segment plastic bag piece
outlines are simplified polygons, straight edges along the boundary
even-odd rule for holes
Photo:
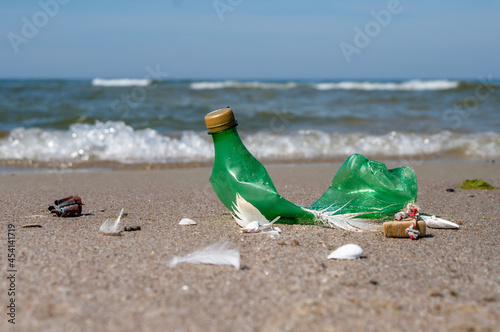
[[[338,210],[338,214],[351,213],[365,213],[362,218],[381,218],[390,217],[410,203],[416,202],[418,188],[415,172],[411,169],[404,166],[392,169],[387,169],[386,165],[377,161],[370,160],[359,154],[353,154],[344,162],[335,175],[328,190],[309,208],[316,210],[327,208],[331,210]]]
[[[388,170],[383,163],[372,161],[359,154],[352,155],[344,163],[334,177],[328,190],[309,208],[293,204],[279,195],[266,169],[245,147],[236,130],[237,124],[231,109],[227,108],[208,113],[205,120],[214,142],[215,152],[214,164],[210,181],[215,192],[223,204],[234,213],[237,193],[254,206],[269,220],[281,217],[280,223],[298,223],[305,224],[316,223],[333,215],[346,215],[346,219],[358,216],[363,218],[380,219],[391,217],[409,203],[416,201],[417,185],[415,173],[410,168],[404,167]]]
[[[59,217],[70,217],[77,216],[81,215],[82,209],[83,204],[80,196],[75,195],[53,201],[56,206],[49,206],[48,210],[52,213],[56,214]]]

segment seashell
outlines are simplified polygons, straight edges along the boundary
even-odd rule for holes
[[[197,222],[191,219],[187,218],[183,218],[179,223],[179,225],[196,225],[197,223]]]
[[[454,229],[459,229],[459,225],[454,223],[450,221],[439,218],[434,215],[430,216],[428,216],[420,215],[421,219],[425,221],[427,227],[433,228]]]
[[[355,244],[347,244],[340,247],[331,253],[327,258],[330,259],[355,259],[360,258],[363,252],[362,248],[359,246]]]
[[[241,232],[244,233],[255,233],[259,232],[259,221],[253,221],[249,223],[245,226],[246,227],[241,228]]]

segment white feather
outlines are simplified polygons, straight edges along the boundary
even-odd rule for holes
[[[382,225],[369,219],[354,218],[369,213],[357,213],[335,214],[336,213],[350,203],[350,201],[345,204],[339,208],[333,211],[327,211],[331,206],[328,207],[322,210],[316,210],[304,209],[314,215],[318,221],[322,222],[332,227],[336,227],[350,231],[362,232],[363,231],[379,231],[382,229]]]
[[[360,258],[363,252],[362,248],[359,246],[355,244],[347,244],[340,247],[331,253],[327,258],[330,259],[355,259]]]
[[[187,218],[183,218],[179,223],[179,225],[196,225],[197,223],[197,222],[191,219]]]
[[[434,215],[430,216],[420,215],[421,219],[425,222],[427,227],[434,228],[456,229],[459,229],[459,225],[454,223],[450,221],[439,218]]]
[[[236,196],[236,201],[233,205],[234,209],[234,214],[233,216],[237,223],[242,227],[246,227],[250,223],[254,221],[258,221],[259,225],[269,224],[269,222],[263,214],[255,207],[250,203],[245,200],[238,192]]]
[[[253,221],[249,223],[245,226],[246,227],[241,228],[241,232],[244,233],[254,233],[259,232],[259,222],[257,221]]]
[[[229,244],[225,241],[222,241],[201,249],[182,257],[175,256],[170,262],[170,267],[174,267],[182,263],[202,264],[221,265],[226,265],[233,266],[238,269],[240,268],[240,255],[238,251],[233,249],[228,248]]]
[[[106,235],[121,235],[122,231],[120,225],[121,218],[123,213],[124,209],[122,209],[119,216],[115,221],[111,218],[106,219],[104,223],[100,226],[100,231]]]

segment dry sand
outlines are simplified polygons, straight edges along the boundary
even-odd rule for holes
[[[440,215],[461,225],[460,231],[428,229],[429,235],[416,241],[384,238],[381,233],[355,233],[317,226],[281,225],[282,237],[278,240],[259,234],[242,235],[226,209],[217,199],[208,182],[210,168],[178,169],[151,171],[120,171],[96,173],[69,173],[0,175],[2,263],[1,300],[3,311],[0,326],[1,331],[14,330],[7,322],[7,232],[9,223],[15,224],[16,242],[16,331],[393,331],[499,331],[500,317],[500,217],[500,190],[481,191],[457,189],[464,179],[480,178],[500,188],[500,163],[429,163],[415,166],[419,183],[418,202],[423,212]],[[338,165],[275,166],[267,167],[281,195],[297,204],[310,204],[325,191]],[[188,264],[170,268],[168,264],[173,255],[184,255],[202,247],[216,242],[225,237],[240,251],[243,268]],[[85,204],[82,217],[59,218],[48,215],[47,208],[56,198],[79,194]],[[97,230],[106,218],[118,215],[122,207],[128,215],[123,219],[124,225],[140,225],[143,230],[116,237],[104,236]],[[351,261],[326,260],[333,248],[355,242],[363,248],[365,258]],[[196,226],[179,226],[178,222],[186,216],[199,222]],[[26,223],[39,223],[43,228],[20,228]],[[455,188],[456,192],[447,192],[446,188]]]

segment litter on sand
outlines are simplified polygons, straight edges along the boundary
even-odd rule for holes
[[[82,211],[83,204],[80,196],[74,195],[75,196],[70,196],[60,199],[54,201],[55,206],[49,206],[48,209],[50,212],[55,214],[59,217],[67,217],[80,216]]]
[[[124,209],[122,209],[117,219],[115,221],[113,218],[109,218],[105,220],[105,222],[101,225],[100,230],[103,234],[108,235],[113,235],[117,236],[121,235],[122,231],[120,225],[121,218],[123,214]]]
[[[169,262],[170,267],[174,267],[180,264],[186,263],[197,264],[204,264],[228,266],[232,266],[238,269],[240,268],[240,254],[237,250],[229,248],[229,243],[226,241],[221,241],[191,253],[183,257],[176,256]]]

